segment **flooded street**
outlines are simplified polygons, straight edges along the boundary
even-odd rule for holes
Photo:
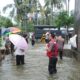
[[[63,61],[62,61],[58,59],[57,70],[58,70],[57,74],[55,74],[52,76],[51,77],[48,73],[48,68],[47,70],[48,66],[48,58],[45,53],[45,44],[41,45],[43,44],[36,44],[35,47],[33,47],[29,46],[29,48],[26,54],[25,59],[25,65],[21,66],[16,66],[15,61],[15,57],[10,56],[12,55],[7,55],[0,65],[0,80],[80,80],[80,63],[76,62],[74,59],[65,57],[63,59]]]

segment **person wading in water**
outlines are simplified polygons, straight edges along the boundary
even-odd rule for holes
[[[50,41],[47,45],[47,55],[49,58],[49,63],[48,68],[49,74],[53,74],[57,72],[56,66],[58,58],[57,59],[58,55],[58,46],[56,42],[55,36],[56,35],[52,34],[50,36]]]

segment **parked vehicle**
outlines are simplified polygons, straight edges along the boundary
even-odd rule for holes
[[[42,35],[46,33],[46,32],[50,32],[57,33],[58,32],[58,28],[54,27],[56,26],[48,25],[36,25],[34,26],[35,30],[35,39],[41,39]]]

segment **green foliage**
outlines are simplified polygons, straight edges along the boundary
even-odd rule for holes
[[[9,27],[13,26],[13,24],[10,19],[6,18],[7,17],[0,16],[0,27],[4,26],[5,27]]]
[[[63,12],[60,12],[55,21],[57,27],[58,25],[58,27],[65,26],[69,26],[74,23],[74,16],[69,16],[67,12],[65,11],[61,11]]]
[[[29,21],[27,24],[27,31],[30,32],[34,31],[34,25],[32,21]]]
[[[11,19],[6,19],[5,24],[6,27],[12,27],[13,25],[13,23],[9,20]]]

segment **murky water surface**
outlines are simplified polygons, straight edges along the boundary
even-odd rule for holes
[[[6,57],[2,62],[1,64],[0,62],[0,80],[80,80],[80,63],[77,62],[73,59],[65,57],[64,56],[63,61],[59,60],[58,59],[57,70],[58,70],[57,74],[55,74],[52,76],[51,77],[48,73],[47,67],[48,69],[48,58],[46,56],[45,51],[45,47],[44,47],[45,45],[40,44],[36,44],[35,47],[33,47],[29,46],[29,48],[25,56],[25,65],[21,66],[23,65],[19,66],[16,66],[15,61],[15,57],[10,56],[12,55],[7,55]]]

